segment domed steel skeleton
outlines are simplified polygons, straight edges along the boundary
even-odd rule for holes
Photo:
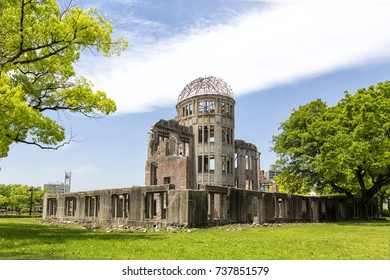
[[[233,92],[230,86],[225,82],[221,79],[213,76],[203,77],[196,79],[188,84],[185,87],[180,94],[178,98],[178,102],[193,96],[210,93],[217,94],[225,95],[229,97],[233,98]]]

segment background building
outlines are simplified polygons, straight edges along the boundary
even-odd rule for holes
[[[266,173],[266,177],[271,181],[273,181],[275,176],[279,175],[282,172],[279,170],[277,170],[275,165],[270,165],[269,169]]]
[[[44,189],[50,190],[55,193],[69,193],[71,188],[71,172],[69,171],[65,171],[65,178],[64,183],[60,182],[50,183],[44,184]]]
[[[44,185],[44,190],[49,190],[53,192],[58,194],[65,193],[66,193],[65,184],[62,182],[53,182],[45,184]]]

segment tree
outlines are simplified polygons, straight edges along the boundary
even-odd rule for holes
[[[9,199],[9,206],[11,206],[13,210],[14,209],[19,209],[28,208],[30,195],[29,187],[20,185],[13,185],[11,191],[11,193]]]
[[[43,197],[45,193],[50,193],[50,190],[42,190],[39,188],[31,186],[27,186],[18,184],[13,184],[9,185],[0,185],[0,208],[5,207],[3,208],[21,209],[25,209],[30,207],[31,190],[33,190],[33,195],[32,206],[37,206],[41,207],[43,203]]]
[[[74,6],[71,0],[61,8],[56,0],[0,0],[0,153],[0,157],[6,157],[8,153],[10,144],[15,142],[35,145],[44,149],[56,149],[72,140],[73,134],[66,142],[65,128],[49,117],[49,111],[79,113],[89,117],[95,117],[101,114],[109,114],[117,110],[114,101],[108,98],[104,92],[98,91],[94,92],[91,83],[82,77],[77,77],[73,66],[79,59],[81,54],[87,49],[99,52],[106,56],[118,54],[127,47],[127,42],[121,37],[115,40],[111,36],[113,29],[111,23],[103,18],[93,7],[86,11]]]
[[[2,207],[6,208],[8,204],[8,198],[5,196],[1,194],[0,195],[0,208],[4,208]]]
[[[385,187],[384,187],[378,192],[379,202],[379,209],[381,216],[383,212],[383,205],[386,200],[387,204],[387,210],[390,210],[390,204],[389,206],[390,198],[390,185]]]
[[[311,102],[293,111],[289,119],[282,123],[280,127],[281,133],[273,138],[273,149],[280,157],[278,163],[283,173],[279,175],[278,182],[283,184],[291,193],[308,192],[313,189],[319,194],[330,193],[345,194],[356,202],[360,207],[360,215],[362,219],[368,219],[368,202],[382,189],[390,185],[390,82],[384,82],[368,88],[358,90],[355,95],[346,94],[344,98],[335,106],[329,107],[321,99]]]

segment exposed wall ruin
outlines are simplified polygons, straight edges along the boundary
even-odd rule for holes
[[[198,227],[205,226],[221,225],[231,223],[254,223],[259,224],[277,222],[316,222],[349,220],[359,216],[358,207],[350,200],[343,196],[320,197],[291,195],[279,193],[273,193],[214,186],[201,186],[199,190],[178,190],[172,185],[161,185],[157,186],[136,187],[62,194],[46,194],[44,201],[43,217],[47,219],[54,219],[74,221],[89,221],[148,226],[160,226],[164,227],[170,225]],[[370,205],[370,216],[378,217],[377,203],[374,199]]]

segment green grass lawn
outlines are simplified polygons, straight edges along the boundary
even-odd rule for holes
[[[157,232],[140,230],[124,231],[91,230],[81,229],[79,225],[73,225],[53,226],[41,223],[39,219],[32,219],[2,218],[0,222],[0,259],[111,259],[126,259],[130,260],[151,259],[176,259],[180,260],[199,259],[211,260],[215,259],[236,260],[240,259],[253,260],[257,259],[270,260],[350,260],[354,259],[363,260],[374,260],[389,259],[390,221],[314,224],[289,224],[277,227],[253,227],[249,225],[232,225],[220,227],[200,229],[180,229],[169,232],[163,229]]]

